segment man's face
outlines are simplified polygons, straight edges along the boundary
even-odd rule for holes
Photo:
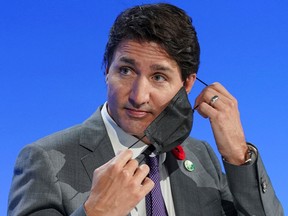
[[[147,127],[160,113],[183,85],[180,69],[175,61],[169,57],[167,53],[157,44],[152,42],[145,42],[141,43],[130,40],[126,40],[121,42],[115,51],[110,67],[106,72],[106,80],[108,92],[108,111],[110,115],[119,126],[126,132],[140,138],[144,135],[144,131]]]

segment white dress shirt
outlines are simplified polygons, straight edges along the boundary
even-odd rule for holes
[[[101,113],[106,129],[116,155],[120,150],[124,150],[131,146],[134,143],[139,140],[139,139],[123,131],[115,122],[110,116],[107,110],[107,101],[102,108]],[[159,157],[159,165],[161,180],[160,184],[162,193],[165,203],[168,215],[173,216],[175,215],[175,211],[174,207],[169,178],[166,167],[164,166],[164,162],[166,158],[166,154],[161,154]],[[131,216],[146,216],[145,198],[143,198],[131,212]],[[136,158],[143,150],[147,148],[147,145],[141,141],[140,141],[130,149],[133,151],[133,158]]]

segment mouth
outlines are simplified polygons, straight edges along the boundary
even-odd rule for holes
[[[129,108],[125,108],[126,112],[129,117],[136,118],[144,118],[150,114],[150,112],[145,110],[135,109]]]

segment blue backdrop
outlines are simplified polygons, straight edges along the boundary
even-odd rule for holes
[[[65,0],[21,0],[0,0],[0,7],[0,105],[1,165],[1,172],[0,212],[6,213],[7,200],[15,159],[23,146],[51,133],[82,122],[106,99],[106,90],[102,67],[102,57],[109,29],[117,14],[125,8],[140,3],[150,3],[156,1],[102,0],[93,1]],[[208,83],[219,81],[238,99],[243,125],[247,140],[255,144],[259,149],[277,194],[285,209],[288,213],[287,183],[288,179],[286,158],[288,149],[287,139],[288,101],[287,95],[288,71],[288,2],[284,0],[263,0],[221,1],[203,0],[199,1],[187,0],[171,1],[166,2],[174,3],[187,11],[192,17],[197,30],[201,46],[201,64],[198,76]],[[207,140],[216,149],[208,120],[195,113],[194,126],[191,135],[197,138]],[[203,87],[202,83],[197,83],[189,96],[192,104]]]

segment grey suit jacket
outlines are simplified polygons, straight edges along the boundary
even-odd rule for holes
[[[75,126],[42,139],[25,147],[21,152],[16,162],[9,198],[8,215],[18,216],[23,215],[43,216],[70,215],[85,215],[83,205],[89,194],[94,170],[115,156],[100,113],[100,107],[96,112],[87,120],[83,124]],[[182,145],[186,154],[186,158],[194,163],[196,169],[191,172],[187,171],[183,164],[184,160],[177,160],[171,153],[167,153],[166,164],[169,174],[176,216],[188,216],[249,215],[261,215],[277,216],[283,215],[283,210],[275,194],[265,169],[259,156],[254,164],[240,167],[224,164],[228,176],[222,175],[220,164],[213,151],[207,143],[189,138]]]

